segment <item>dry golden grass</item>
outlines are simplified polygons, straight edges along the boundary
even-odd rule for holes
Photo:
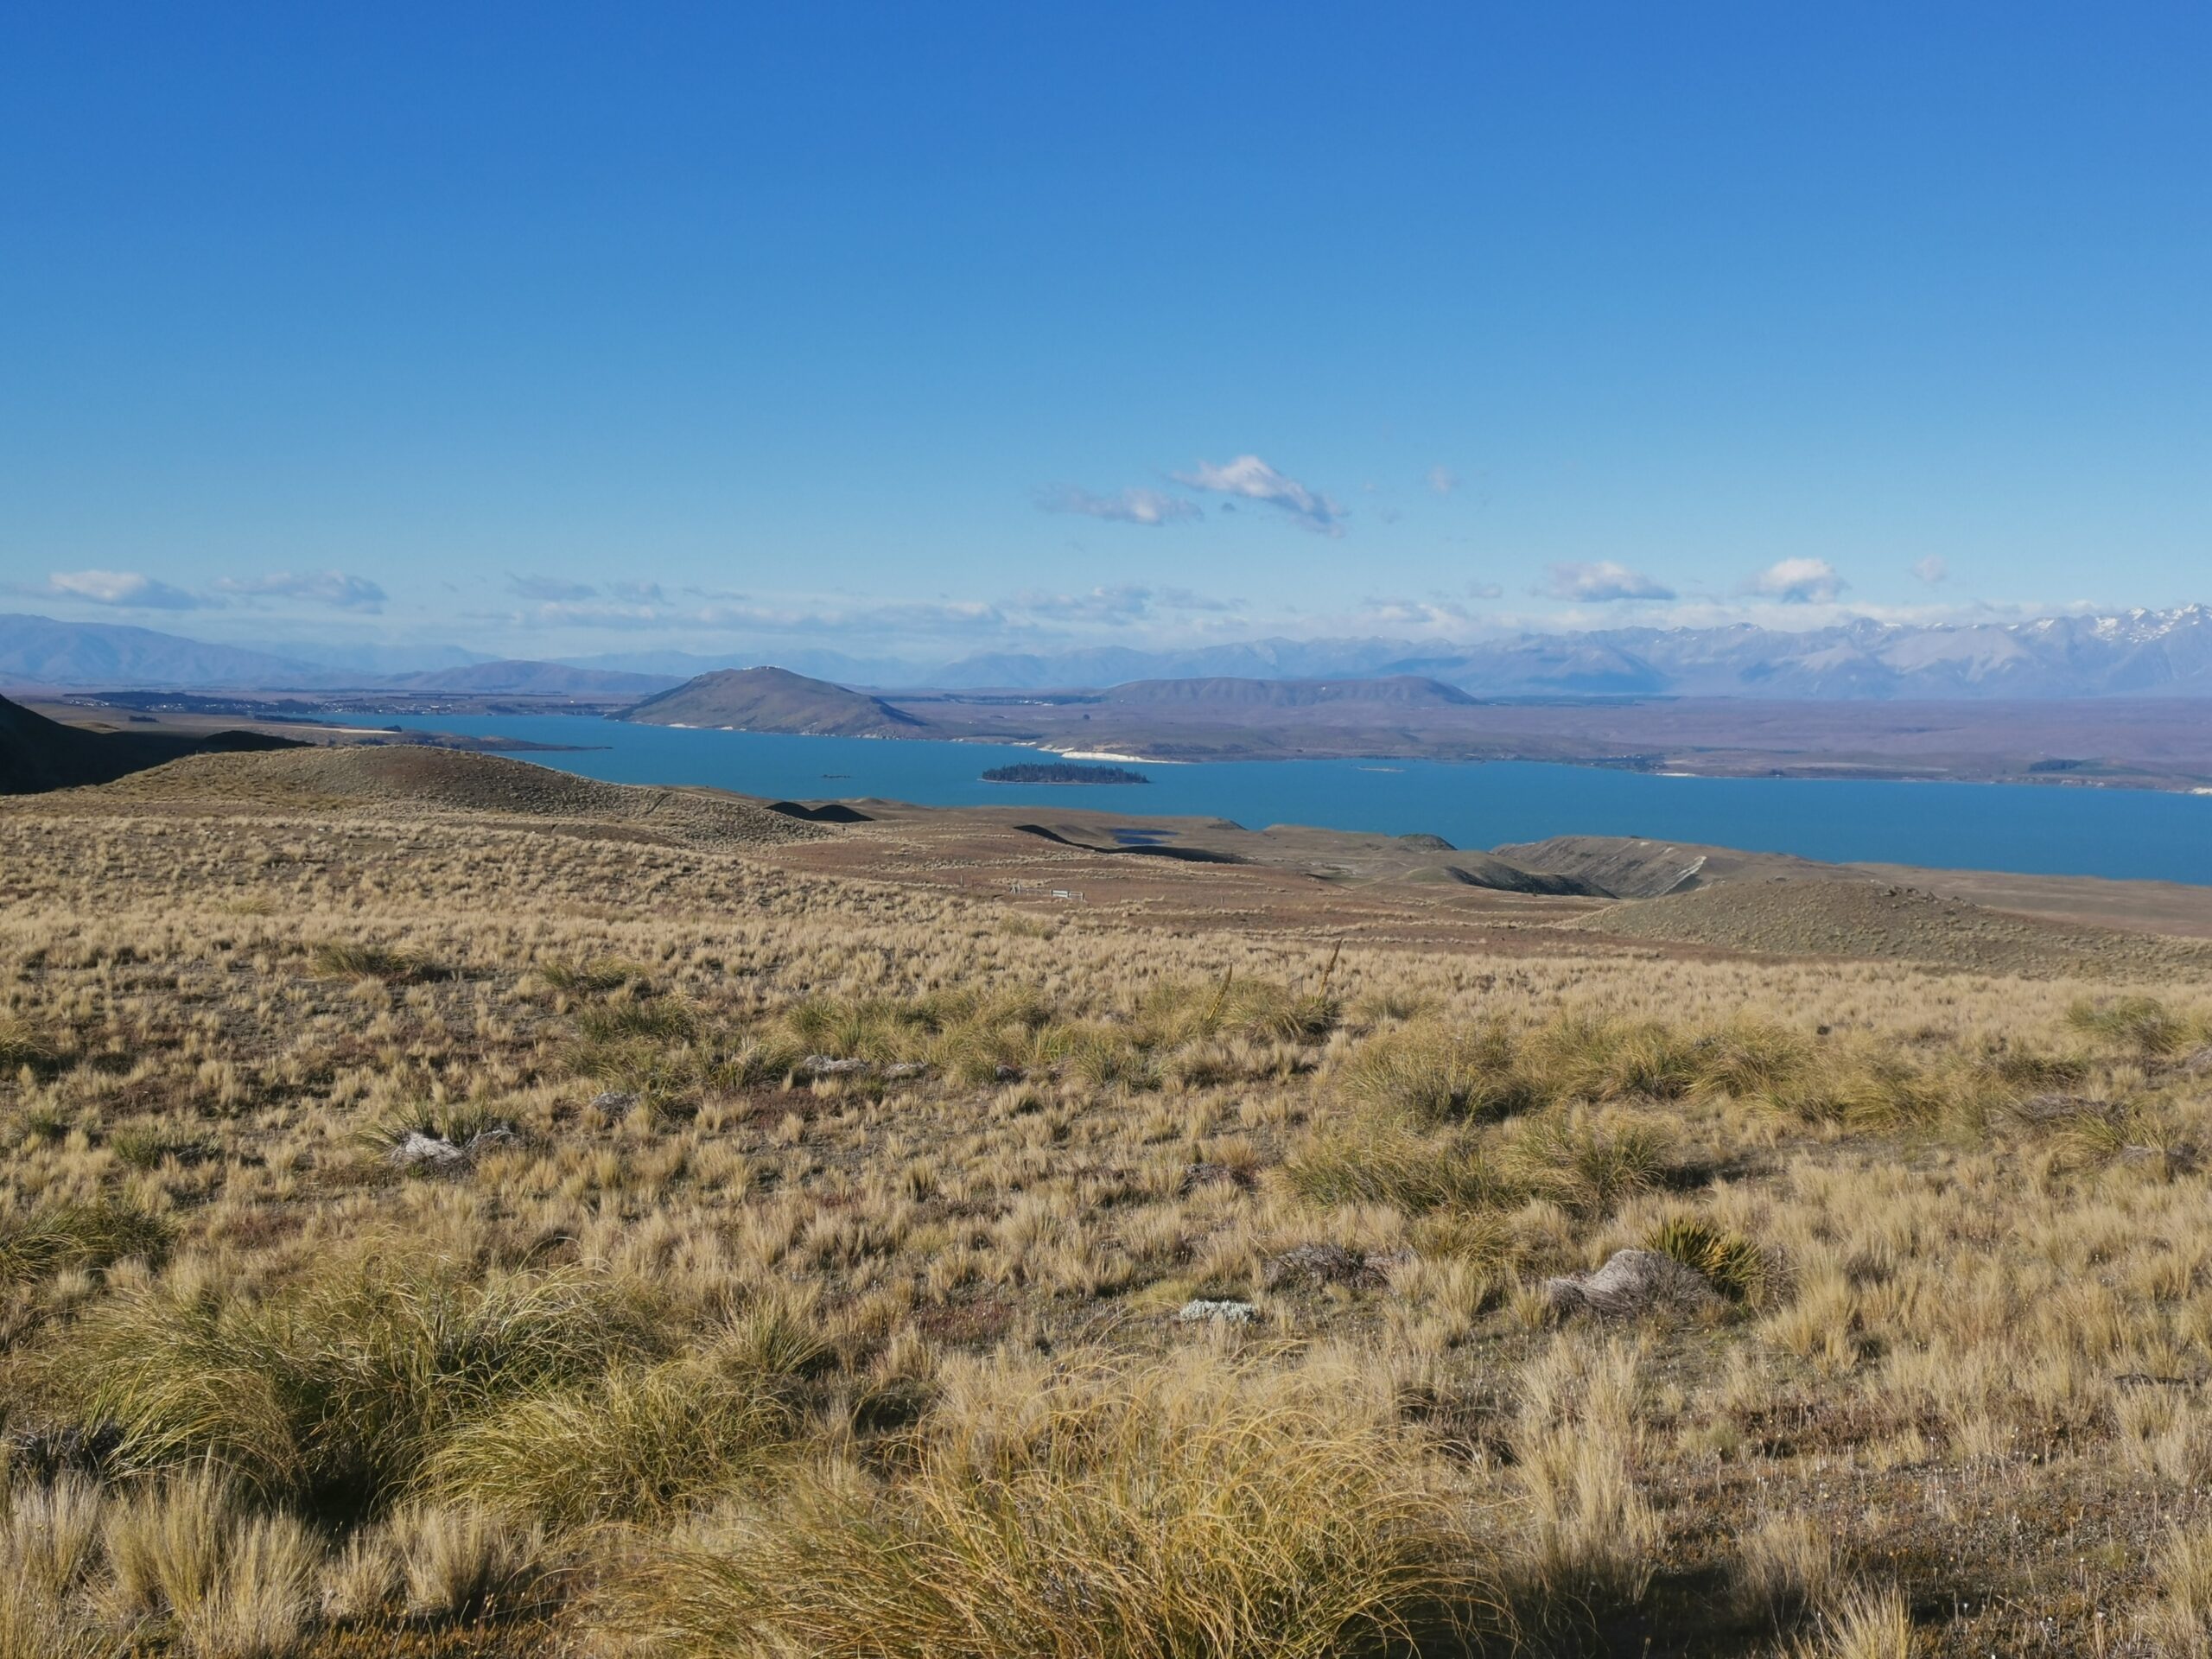
[[[1848,1655],[2207,1651],[2212,1486],[2212,1154],[2205,982],[2012,979],[1876,963],[1706,959],[1526,929],[1497,953],[1370,932],[1346,944],[1239,912],[1155,927],[1132,907],[1036,918],[933,885],[885,838],[885,882],[807,874],[783,854],[601,823],[306,802],[277,791],[264,802],[183,808],[127,793],[0,807],[0,1402],[8,1439],[0,1654],[621,1651],[1005,1656],[1547,1652]],[[1696,1315],[1556,1324],[1542,1282],[1639,1246],[1684,1262],[1720,1292]],[[1179,1319],[1192,1300],[1241,1305],[1249,1317]]]

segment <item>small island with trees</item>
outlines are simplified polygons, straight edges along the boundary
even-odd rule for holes
[[[1049,763],[1022,763],[992,768],[982,772],[982,780],[993,783],[1069,785],[1117,785],[1149,784],[1150,779],[1143,773],[1113,766],[1064,762]]]

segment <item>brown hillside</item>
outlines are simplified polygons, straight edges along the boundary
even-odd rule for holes
[[[2212,966],[2212,945],[2032,918],[1910,888],[1864,880],[1772,880],[1726,884],[1612,906],[1563,925],[1614,937],[1777,954],[1911,961],[1994,973],[2042,975],[2057,973],[2157,972],[2163,968]]]
[[[247,804],[318,810],[353,807],[404,807],[620,824],[643,830],[664,839],[700,845],[770,845],[817,838],[827,833],[814,824],[776,813],[753,801],[704,791],[618,785],[588,779],[507,758],[410,745],[308,749],[280,754],[197,756],[126,779],[99,791],[99,798],[164,803]]]
[[[618,717],[632,722],[816,735],[868,736],[915,736],[927,734],[925,723],[872,696],[775,668],[711,671],[639,702]]]

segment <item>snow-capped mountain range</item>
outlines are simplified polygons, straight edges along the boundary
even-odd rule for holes
[[[2193,604],[2172,609],[2057,616],[2022,622],[1917,625],[1859,620],[1799,632],[1745,625],[1675,629],[1645,627],[1509,636],[1459,644],[1385,639],[1271,639],[1192,649],[1085,648],[1047,653],[989,653],[940,664],[839,658],[819,650],[600,658],[556,664],[499,661],[425,643],[416,672],[372,672],[286,647],[283,655],[200,642],[144,629],[0,615],[0,686],[441,689],[495,692],[555,690],[601,698],[639,694],[713,668],[775,665],[847,683],[895,688],[1041,690],[1105,687],[1136,680],[1226,677],[1267,680],[1425,676],[1481,696],[1732,696],[1800,700],[2120,697],[2212,697],[2212,606]]]
[[[1518,636],[1451,646],[1372,639],[1261,642],[1189,652],[1091,651],[1054,655],[974,657],[938,671],[929,683],[949,687],[1102,685],[1140,678],[1236,676],[1261,678],[1424,675],[1479,696],[1726,696],[1796,699],[2040,698],[2123,696],[2212,696],[2212,606],[2193,605],[2171,610],[2056,617],[2025,622],[1923,626],[1860,620],[1799,633],[1744,625],[1685,629],[1636,628]]]

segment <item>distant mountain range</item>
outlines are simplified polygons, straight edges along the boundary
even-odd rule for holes
[[[969,658],[929,674],[927,683],[946,689],[1037,689],[1110,685],[1137,679],[1328,679],[1414,676],[1442,682],[1476,696],[1745,696],[1780,700],[2212,696],[2212,607],[2193,605],[2173,610],[2049,618],[2023,623],[1918,626],[1860,620],[1801,633],[1743,625],[1694,629],[1628,628],[1568,634],[1527,634],[1459,645],[1366,639],[1300,641],[1274,639],[1189,651],[1151,652],[1107,647],[1045,656],[997,654]]]
[[[1098,688],[1147,681],[1433,681],[1473,697],[1730,696],[1777,700],[1916,700],[2212,696],[2212,607],[2194,605],[2170,610],[2056,617],[2025,622],[1918,626],[1860,620],[1801,632],[1739,625],[1698,629],[1626,628],[1561,634],[1527,634],[1464,644],[1369,639],[1257,641],[1185,651],[1096,647],[1049,654],[992,653],[934,666],[810,650],[779,655],[776,666],[848,686],[1026,690]],[[0,684],[16,686],[479,692],[613,700],[649,695],[703,672],[763,665],[758,654],[615,653],[565,662],[493,661],[451,646],[352,648],[306,661],[307,646],[264,651],[204,643],[145,628],[0,615]]]

